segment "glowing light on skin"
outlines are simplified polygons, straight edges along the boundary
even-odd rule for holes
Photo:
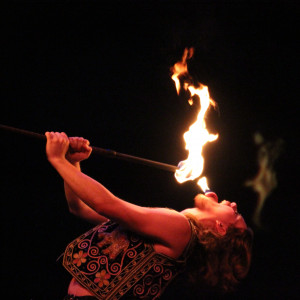
[[[218,202],[218,196],[213,191],[207,190],[205,192],[205,196],[212,198],[217,202]]]

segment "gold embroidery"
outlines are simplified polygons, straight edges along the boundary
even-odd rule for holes
[[[92,229],[70,243],[66,249],[64,256],[63,265],[79,282],[99,299],[119,299],[126,294],[131,299],[135,298],[155,299],[160,295],[171,281],[183,268],[185,264],[185,258],[181,261],[177,261],[166,256],[155,252],[152,245],[145,242],[141,237],[133,235],[132,233],[120,230],[120,227],[115,223],[110,221]],[[84,259],[80,265],[74,259],[75,253],[80,253],[79,257]]]
[[[119,254],[124,252],[128,249],[129,243],[128,239],[126,234],[120,231],[114,231],[111,233],[103,233],[103,232],[98,234],[98,238],[103,240],[102,241],[97,243],[98,248],[102,248],[105,246],[109,246],[100,252],[104,254],[108,254],[110,259],[114,260]]]

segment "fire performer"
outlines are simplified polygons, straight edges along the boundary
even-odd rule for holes
[[[231,291],[241,279],[245,277],[250,267],[252,235],[243,218],[237,211],[237,205],[225,200],[219,203],[216,193],[200,194],[195,197],[195,207],[179,212],[172,209],[143,207],[129,203],[117,197],[98,182],[81,172],[80,162],[88,158],[92,150],[87,140],[76,137],[70,138],[64,133],[46,132],[47,143],[46,152],[48,160],[64,180],[65,193],[70,212],[95,224],[94,228],[80,236],[68,245],[64,254],[63,264],[73,277],[69,285],[67,299],[157,299],[173,279],[183,271],[189,272],[191,280],[198,286],[209,287],[222,291]]]

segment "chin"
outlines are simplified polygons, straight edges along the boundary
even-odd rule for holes
[[[194,199],[195,207],[201,210],[206,210],[211,207],[217,205],[215,204],[219,204],[218,203],[215,197],[208,197],[202,194],[198,194]]]
[[[205,209],[207,206],[210,200],[202,194],[198,194],[194,199],[195,207],[196,207],[201,210]]]
[[[192,214],[193,212],[193,208],[187,208],[189,209],[185,209],[180,212],[180,213],[184,215],[188,214]]]

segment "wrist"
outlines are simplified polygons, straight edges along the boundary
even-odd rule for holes
[[[81,162],[77,161],[68,160],[70,163],[78,169],[80,169],[80,163]]]
[[[67,162],[67,160],[63,157],[51,157],[53,158],[48,158],[49,162],[55,167],[56,166]]]

